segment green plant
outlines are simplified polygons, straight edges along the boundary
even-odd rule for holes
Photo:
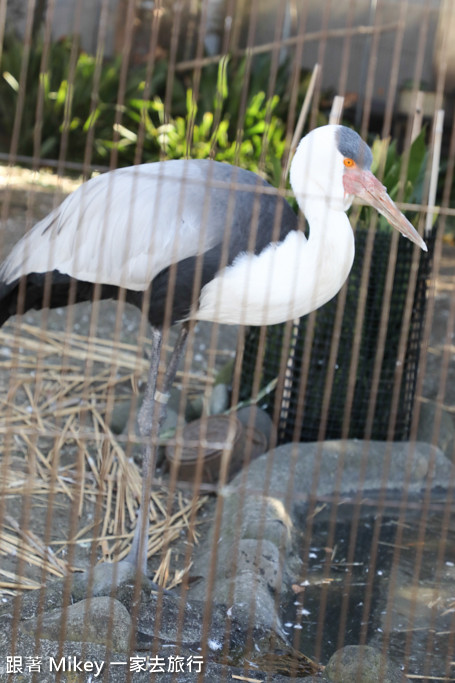
[[[161,158],[208,157],[236,164],[263,174],[274,184],[279,185],[282,172],[281,160],[285,149],[285,121],[288,115],[289,97],[286,75],[289,65],[285,63],[279,67],[272,96],[268,96],[272,60],[266,55],[240,59],[226,58],[219,63],[206,66],[199,72],[176,73],[172,81],[172,93],[168,92],[168,66],[166,60],[157,60],[149,83],[145,65],[128,69],[125,91],[121,106],[117,103],[122,71],[122,57],[100,64],[95,57],[82,52],[75,55],[73,38],[48,45],[49,52],[43,61],[43,42],[35,41],[28,56],[24,103],[19,129],[17,153],[28,156],[35,154],[42,158],[58,158],[62,155],[74,162],[109,163],[110,154],[115,153],[117,165],[128,165],[138,161],[154,161]],[[26,53],[21,41],[11,35],[5,38],[0,75],[0,150],[8,152],[15,124],[15,113],[18,109],[21,70]],[[297,106],[302,102],[308,82],[306,73],[299,86]]]
[[[117,142],[97,139],[98,149],[104,148],[106,156],[114,146],[123,152],[137,144],[139,126],[144,128],[144,160],[154,160],[159,156],[171,159],[188,157],[197,158],[211,158],[236,164],[256,172],[264,171],[272,182],[279,183],[281,171],[281,160],[285,147],[285,128],[283,122],[273,114],[280,100],[277,95],[266,101],[265,93],[260,91],[250,96],[246,109],[242,134],[238,136],[232,124],[231,116],[226,109],[226,104],[231,101],[230,90],[224,62],[218,68],[217,86],[212,94],[211,108],[201,112],[190,87],[186,92],[186,115],[167,116],[163,100],[159,97],[149,100],[130,98],[125,109],[125,123],[116,127],[119,138]],[[126,126],[126,119],[130,120],[134,125]]]
[[[98,92],[92,97],[92,92],[98,69],[96,58],[83,52],[77,55],[71,80],[72,40],[66,39],[57,43],[50,43],[46,69],[41,71],[43,45],[39,42],[31,48],[27,69],[27,81],[25,85],[25,98],[20,127],[18,149],[18,154],[31,155],[36,152],[42,157],[59,157],[63,132],[67,137],[67,157],[74,161],[82,161],[89,132],[94,132],[94,162],[99,161],[103,157],[98,154],[105,149],[97,144],[98,139],[112,138],[115,124],[122,63],[121,56],[100,66]],[[7,152],[14,125],[14,114],[17,110],[19,95],[19,81],[24,53],[24,46],[15,38],[9,35],[5,40],[1,67],[0,92],[0,122],[4,135],[1,145]],[[128,72],[125,100],[141,97],[144,90],[146,73],[144,67],[133,67]],[[165,95],[167,66],[163,61],[157,63],[150,86],[151,94]],[[41,123],[39,150],[34,150],[35,126]],[[173,99],[181,98],[183,91],[181,84],[177,81],[174,86]],[[41,102],[42,113],[38,122],[37,113]]]

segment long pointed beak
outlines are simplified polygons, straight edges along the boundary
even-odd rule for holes
[[[365,170],[349,169],[344,173],[343,180],[345,189],[348,193],[356,195],[365,202],[373,207],[386,218],[390,225],[394,227],[407,238],[416,244],[424,251],[428,251],[426,244],[414,227],[400,211],[388,194],[386,189],[374,175],[371,171]]]

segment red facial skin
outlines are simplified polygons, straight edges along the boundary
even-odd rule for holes
[[[405,236],[424,250],[427,251],[425,243],[413,226],[400,211],[396,205],[389,196],[386,189],[370,170],[362,169],[351,159],[344,159],[345,169],[343,175],[343,184],[346,194],[354,195],[373,207],[386,218],[388,222]]]

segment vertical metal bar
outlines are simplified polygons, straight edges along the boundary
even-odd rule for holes
[[[27,89],[27,77],[30,54],[32,42],[32,34],[35,0],[29,0],[27,7],[26,23],[23,40],[23,49],[20,74],[19,79],[19,86],[18,97],[14,119],[13,129],[11,139],[9,157],[9,164],[15,163],[18,148],[20,131],[25,100],[25,96]]]
[[[84,177],[89,174],[95,139],[95,113],[99,104],[101,76],[105,51],[108,22],[108,18],[109,0],[102,0],[99,12],[99,19],[96,43],[95,68],[94,71],[90,107],[88,114],[88,119],[91,123],[88,129],[85,145],[83,164],[84,168]]]
[[[399,75],[400,59],[402,52],[403,42],[406,24],[406,17],[408,9],[408,4],[407,0],[401,0],[400,5],[400,15],[398,21],[398,26],[395,38],[391,70],[390,69],[389,85],[387,95],[382,132],[382,137],[387,137],[390,133],[396,97]]]
[[[415,112],[411,133],[411,143],[417,138],[422,128],[423,110],[424,92],[419,90],[416,97]]]
[[[360,81],[355,117],[355,125],[358,130],[360,127],[364,128],[364,102],[367,98],[367,84],[370,77],[369,75],[369,71],[371,64],[371,45],[374,38],[374,33],[373,36],[369,35],[365,36],[365,40],[364,51],[361,62],[362,66]],[[376,22],[377,4],[377,0],[370,0],[369,9],[369,17],[368,24],[372,26]]]

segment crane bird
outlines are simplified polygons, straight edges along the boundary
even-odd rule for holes
[[[184,348],[189,321],[200,320],[232,324],[255,325],[275,324],[302,316],[326,303],[340,290],[350,271],[354,256],[354,236],[346,212],[356,195],[384,215],[390,224],[426,252],[425,242],[392,201],[385,188],[370,171],[372,151],[352,129],[335,124],[314,129],[300,141],[291,165],[290,184],[310,229],[308,239],[291,205],[258,175],[235,166],[208,160],[172,160],[118,169],[88,180],[45,218],[36,224],[14,247],[0,268],[0,326],[11,316],[33,308],[56,307],[97,297],[116,298],[122,290],[126,300],[144,310],[152,327],[152,350],[147,387],[138,418],[138,428],[144,443],[142,493],[132,547],[126,560],[142,575],[146,575],[149,506],[156,455],[150,436],[165,415],[165,402]],[[163,329],[177,321],[183,324],[166,372],[157,384]]]

